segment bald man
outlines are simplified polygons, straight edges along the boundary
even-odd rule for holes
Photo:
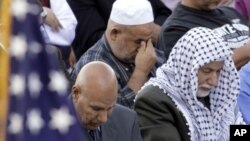
[[[89,139],[95,141],[118,141],[140,141],[142,140],[137,119],[135,112],[127,108],[120,105],[116,104],[116,102],[118,91],[118,86],[116,76],[112,68],[108,65],[103,62],[98,61],[94,61],[85,65],[80,71],[77,77],[75,84],[72,89],[72,97],[75,108],[79,116],[83,128],[88,130],[89,134]]]

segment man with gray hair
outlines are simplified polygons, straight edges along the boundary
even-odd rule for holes
[[[153,35],[154,23],[153,13],[151,5],[147,0],[118,0],[114,2],[111,13],[105,33],[102,38],[83,55],[77,63],[74,68],[73,75],[73,79],[74,79],[82,67],[89,62],[96,60],[105,62],[111,66],[115,71],[118,82],[119,90],[119,94],[117,100],[118,103],[128,107],[132,108],[134,103],[134,98],[137,92],[150,76],[154,76],[156,68],[162,64],[165,60],[164,53],[154,48],[151,40]]]

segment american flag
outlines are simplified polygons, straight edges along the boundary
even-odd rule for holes
[[[64,75],[59,69],[58,61],[55,56],[54,52],[51,48],[45,47],[44,41],[40,31],[37,6],[29,0],[13,0],[11,4],[11,10],[13,18],[12,21],[12,33],[10,41],[10,46],[9,50],[11,59],[10,66],[9,83],[10,81],[9,94],[9,106],[6,130],[6,141],[87,141],[86,130],[82,129],[80,124],[77,119],[73,106],[68,97],[68,82]]]

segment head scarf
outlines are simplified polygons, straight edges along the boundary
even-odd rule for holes
[[[198,27],[192,29],[183,36],[176,44],[173,49],[167,62],[164,64],[157,70],[155,78],[151,78],[144,86],[151,85],[157,86],[162,89],[172,99],[187,121],[190,133],[189,134],[192,141],[224,141],[229,140],[229,125],[243,122],[240,113],[236,107],[236,100],[239,93],[239,79],[238,74],[232,59],[232,52],[227,42],[224,41],[223,38],[210,29],[202,27]],[[209,95],[210,103],[210,110],[203,105],[197,98],[196,96],[198,85],[198,69],[207,64],[214,61],[224,61],[224,64],[219,76],[218,85],[211,90]]]

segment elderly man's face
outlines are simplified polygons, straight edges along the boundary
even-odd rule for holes
[[[109,89],[103,90],[104,89],[101,90],[97,88],[90,88],[87,90],[83,91],[79,91],[78,90],[79,94],[73,93],[74,99],[74,103],[79,116],[84,127],[88,129],[88,130],[92,130],[95,129],[108,120],[108,118],[112,111],[114,106],[115,106],[117,94],[117,90],[114,85],[114,87]]]
[[[217,86],[220,73],[221,68],[222,69],[224,62],[222,61],[215,61],[201,67],[198,71],[198,84],[197,97],[203,97],[208,96],[209,93],[213,87]]]
[[[118,35],[116,44],[115,49],[115,56],[119,58],[122,61],[128,63],[133,63],[135,62],[135,58],[141,45],[141,43],[142,41],[147,42],[151,37],[152,39],[153,31],[153,27],[154,29],[153,23],[148,23],[148,24],[133,26],[128,26],[122,33]]]

